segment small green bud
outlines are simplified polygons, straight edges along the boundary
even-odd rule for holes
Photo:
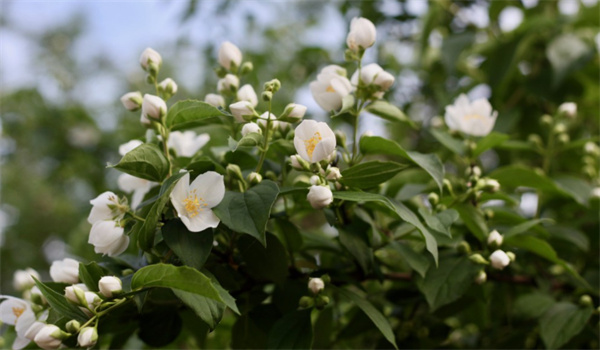
[[[565,124],[560,122],[556,124],[553,129],[553,132],[557,134],[565,133],[567,130],[567,128]]]
[[[338,145],[345,146],[346,144],[346,135],[343,131],[339,130],[336,130],[335,132],[336,144]]]
[[[493,219],[495,214],[493,210],[489,208],[487,208],[483,210],[484,216],[487,220]]]
[[[263,101],[267,101],[265,102],[271,101],[273,97],[273,93],[270,91],[264,91],[261,96]]]
[[[133,274],[135,271],[131,269],[126,269],[122,271],[122,276],[125,276]]]
[[[450,192],[454,191],[453,190],[451,182],[448,179],[444,178],[443,180],[443,184],[444,188]]]
[[[215,72],[218,77],[221,78],[226,77],[224,76],[228,74],[228,71],[223,67],[219,66],[218,68],[215,68]]]
[[[277,174],[274,172],[270,170],[265,172],[265,177],[271,180],[276,181],[278,180]]]
[[[314,300],[312,297],[306,296],[304,296],[300,298],[299,302],[299,306],[302,308],[308,308],[313,306],[314,304]]]
[[[514,262],[516,259],[516,255],[512,252],[508,251],[507,253],[506,251],[506,254],[509,258],[511,262]]]
[[[484,270],[480,270],[478,274],[475,278],[475,283],[480,285],[486,282],[487,280],[487,275],[485,271]]]
[[[558,275],[562,275],[565,271],[564,267],[560,265],[553,265],[549,268],[549,272],[553,275],[558,276]]]
[[[154,84],[156,80],[155,76],[154,76],[150,74],[149,73],[146,77],[146,82],[151,85],[153,85]]]
[[[455,329],[460,327],[461,325],[461,323],[459,319],[455,317],[450,317],[446,319],[445,318],[444,323],[449,327]]]
[[[478,264],[488,265],[489,263],[481,254],[477,253],[470,255],[468,259],[475,263]]]
[[[344,53],[344,57],[345,61],[349,62],[353,62],[358,60],[358,58],[357,54],[353,51],[349,49],[346,49]]]
[[[241,65],[240,72],[241,75],[245,75],[253,71],[254,67],[252,62],[245,62]]]
[[[78,332],[81,327],[81,323],[76,320],[70,320],[70,321],[66,323],[66,330],[71,333],[75,333]]]
[[[247,177],[248,182],[253,185],[259,184],[262,180],[262,175],[259,175],[261,174],[255,172],[251,172]]]
[[[443,204],[438,204],[435,208],[437,212],[443,211],[447,209],[447,206]]]
[[[471,252],[471,248],[468,242],[464,241],[461,241],[458,246],[457,249],[460,253],[465,254],[470,254]]]
[[[540,119],[540,124],[547,127],[552,125],[553,123],[553,117],[547,114],[544,114]]]
[[[528,142],[533,145],[540,148],[543,147],[543,141],[541,137],[537,134],[530,134],[528,137]]]
[[[326,284],[330,283],[331,281],[331,279],[329,275],[327,274],[321,276],[321,280]]]
[[[567,144],[570,140],[570,139],[569,135],[565,133],[562,133],[558,135],[557,139],[560,144]]]
[[[232,179],[243,180],[244,180],[240,167],[236,164],[229,163],[226,168],[226,172]]]
[[[580,297],[579,302],[580,305],[586,307],[593,307],[593,301],[591,297],[589,295],[585,294]]]
[[[320,295],[316,297],[315,305],[317,308],[317,309],[321,310],[329,304],[330,300],[328,296],[322,295]]]
[[[272,79],[270,83],[272,84],[273,88],[273,93],[277,92],[281,87],[281,82],[277,79]]]
[[[437,193],[433,192],[430,192],[428,196],[428,200],[431,204],[433,206],[437,205],[439,202],[439,197]]]

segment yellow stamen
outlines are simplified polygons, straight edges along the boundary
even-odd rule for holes
[[[192,218],[198,215],[200,211],[202,211],[205,209],[202,207],[207,207],[208,205],[202,197],[198,197],[194,189],[188,196],[188,197],[183,200],[184,205],[189,217]]]
[[[12,307],[12,311],[14,315],[15,315],[17,319],[22,315],[25,310],[24,308],[14,307]]]
[[[336,90],[330,85],[326,88],[326,92],[336,92]]]
[[[319,132],[315,132],[312,138],[309,139],[304,141],[307,153],[310,159],[312,159],[312,157],[314,150],[316,146],[322,139],[322,138]]]

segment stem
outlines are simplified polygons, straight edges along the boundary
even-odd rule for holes
[[[267,123],[265,129],[265,135],[264,139],[262,152],[260,157],[259,162],[255,171],[256,173],[260,173],[260,171],[262,167],[265,160],[268,149],[269,134],[271,121],[271,115],[272,103],[270,100],[269,103],[267,115]]]
[[[353,165],[357,156],[358,151],[357,147],[358,131],[358,123],[359,115],[362,108],[362,104],[357,97],[357,107],[356,112],[354,116],[353,123],[353,139],[352,154],[350,164],[351,167]],[[358,82],[357,91],[362,84],[361,74],[362,64],[362,54],[358,61],[358,69],[357,67],[358,75]]]

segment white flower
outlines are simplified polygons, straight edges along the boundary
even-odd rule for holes
[[[365,49],[371,47],[374,43],[376,39],[376,29],[373,23],[369,20],[365,18],[361,17],[356,17],[351,20],[350,30],[347,36],[347,44],[350,50],[357,52],[360,48]]]
[[[167,144],[169,148],[174,149],[178,156],[187,157],[191,157],[195,155],[210,139],[209,135],[205,133],[198,135],[193,131],[187,131],[183,132],[175,131],[170,133],[169,139]]]
[[[497,230],[493,230],[488,236],[488,240],[487,241],[488,245],[494,245],[498,247],[502,245],[503,241],[503,237]]]
[[[312,175],[310,178],[310,184],[313,185],[319,185],[321,181],[321,178],[317,175]]]
[[[178,91],[178,87],[174,80],[170,78],[167,78],[158,84],[159,88],[171,95],[173,95]]]
[[[167,107],[165,101],[159,97],[154,95],[145,94],[143,98],[142,107],[142,116],[149,120],[153,119],[158,120],[167,113]]]
[[[122,218],[124,214],[120,207],[119,198],[112,192],[108,191],[101,194],[90,202],[93,206],[87,219],[90,224],[93,224],[98,221],[107,220],[118,219]]]
[[[393,84],[395,80],[393,75],[385,71],[377,63],[373,63],[362,67],[360,77],[361,83],[367,85],[376,85],[379,87],[380,91],[374,94],[375,97],[379,98],[383,97],[383,93],[389,89]],[[357,87],[359,83],[358,74],[358,69],[353,75],[351,79],[351,83]]]
[[[257,133],[262,134],[262,131],[258,124],[251,122],[250,123],[246,123],[242,128],[241,132],[242,136],[245,136],[249,134],[250,133]]]
[[[260,127],[265,128],[267,127],[267,123],[270,118],[270,126],[274,129],[278,127],[278,120],[277,122],[276,117],[272,112],[269,117],[268,112],[263,112],[265,113],[261,114],[256,122]]]
[[[232,74],[227,74],[226,76],[218,81],[217,90],[221,93],[223,93],[236,90],[239,86],[239,78],[236,76]]]
[[[591,195],[594,198],[600,198],[600,187],[597,187],[593,188]]]
[[[237,67],[239,67],[242,61],[242,54],[238,47],[230,42],[226,40],[220,47],[218,55],[218,61],[221,66],[229,70],[232,69],[232,63]]]
[[[489,257],[491,265],[493,268],[501,270],[503,269],[510,264],[510,260],[511,261],[509,257],[504,251],[500,250],[496,250]]]
[[[317,122],[313,120],[305,120],[297,126],[295,130],[294,145],[297,152],[303,159],[311,163],[315,163],[328,158],[331,153],[335,151],[336,145],[335,135],[326,123],[322,122]]]
[[[51,277],[54,282],[59,282],[71,284],[75,284],[79,282],[79,261],[69,258],[64,259],[55,261],[51,264],[49,272]]]
[[[327,180],[336,181],[340,180],[342,177],[341,173],[338,167],[331,167],[327,169],[326,174],[326,178]]]
[[[465,94],[461,94],[456,100],[453,105],[446,106],[445,120],[448,127],[452,130],[457,130],[469,135],[476,136],[485,136],[490,133],[494,126],[497,116],[497,112],[493,111],[489,102],[483,98],[470,102],[468,98]]]
[[[79,333],[79,335],[77,339],[79,346],[86,348],[87,348],[91,347],[95,345],[98,339],[98,334],[95,327],[86,327],[82,329],[81,329]]]
[[[61,345],[61,332],[60,328],[54,325],[50,324],[46,324],[38,331],[34,338],[34,342],[43,349],[58,349]]]
[[[73,303],[77,305],[81,305],[83,300],[84,302],[85,300],[85,292],[90,290],[82,283],[78,283],[80,284],[76,284],[69,286],[65,287],[65,292],[64,294],[67,299]]]
[[[87,306],[87,308],[89,308],[93,310],[98,306],[101,304],[102,300],[95,292],[88,291],[84,291],[84,295]]]
[[[215,107],[225,107],[225,101],[222,95],[214,94],[211,93],[206,95],[204,101],[205,102]]]
[[[251,103],[247,101],[240,101],[230,105],[229,108],[232,114],[237,122],[245,122],[251,119],[257,115],[257,114],[253,107]]]
[[[30,341],[33,341],[38,332],[45,326],[45,323],[43,322],[38,321],[34,321],[26,331],[24,335],[25,338]],[[15,349],[14,344],[13,345],[13,349]]]
[[[297,122],[301,120],[304,116],[306,112],[307,108],[306,106],[299,104],[293,103],[291,103],[286,106],[282,115],[282,117],[288,118],[287,119],[291,122]]]
[[[130,92],[123,95],[120,99],[125,108],[130,111],[135,111],[139,109],[141,107],[143,99],[142,94],[138,91],[134,92]]]
[[[311,186],[307,195],[307,199],[311,205],[315,209],[321,209],[326,207],[333,202],[333,196],[332,192],[329,187],[323,186],[314,185]]]
[[[152,187],[158,183],[144,179],[140,178],[124,173],[118,176],[117,182],[120,190],[126,193],[132,193],[131,206],[133,209],[137,208],[142,201],[144,197]]]
[[[561,104],[558,108],[558,113],[561,114],[565,115],[567,118],[571,118],[572,119],[576,117],[577,113],[577,107],[576,103],[572,102],[566,102]]]
[[[199,232],[209,228],[217,227],[220,221],[211,209],[219,204],[223,199],[225,192],[224,180],[223,176],[213,171],[209,171],[196,177],[196,178],[190,185],[190,176],[188,172],[178,181],[170,195],[171,201],[183,223],[192,232]]]
[[[99,280],[98,284],[100,293],[105,297],[109,298],[116,294],[120,293],[122,290],[122,281],[118,278],[114,276],[104,276]]]
[[[40,276],[38,272],[31,268],[28,268],[24,270],[18,270],[14,272],[13,279],[13,285],[15,289],[21,291],[29,289],[35,285],[34,277],[40,281]]]
[[[237,99],[240,101],[247,101],[251,103],[253,107],[256,107],[258,103],[258,99],[256,94],[254,90],[251,85],[247,84],[245,84],[238,90],[237,95]]]
[[[122,253],[128,248],[130,237],[124,234],[124,229],[114,221],[110,220],[102,220],[94,223],[91,229],[89,236],[88,243],[94,245],[94,252],[110,256],[116,256]]]
[[[36,321],[35,315],[31,308],[30,304],[25,300],[6,295],[0,295],[0,299],[4,299],[0,303],[0,321],[5,324],[14,325],[17,336],[12,347],[14,349],[21,349],[28,345],[30,341],[26,336],[28,330]]]
[[[144,143],[142,141],[134,139],[135,140],[131,140],[126,143],[120,145],[119,148],[119,153],[121,156],[125,156],[126,154]]]
[[[140,57],[140,63],[143,69],[146,70],[152,65],[156,66],[154,67],[159,67],[162,63],[162,59],[159,53],[151,48],[146,48],[142,53]]]
[[[293,155],[290,157],[291,165],[292,167],[297,170],[303,170],[304,168],[301,163],[300,159],[303,159],[298,155]]]
[[[317,76],[317,80],[310,83],[309,86],[314,99],[323,109],[329,112],[339,110],[342,106],[342,99],[353,91],[353,88],[350,82],[345,76],[345,70],[338,66],[334,65],[330,65],[323,68]]]
[[[309,280],[308,287],[312,292],[313,294],[317,294],[322,290],[324,289],[325,285],[324,281],[320,278],[310,278]]]
[[[252,184],[257,184],[261,182],[263,178],[259,173],[255,172],[251,172],[247,177],[248,182]]]

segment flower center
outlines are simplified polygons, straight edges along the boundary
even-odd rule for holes
[[[472,120],[481,120],[485,119],[484,117],[478,114],[471,114],[463,116],[463,120],[467,121]]]
[[[17,319],[22,315],[25,310],[24,308],[14,307],[12,307],[12,311],[16,318]]]
[[[326,92],[336,92],[336,90],[330,85],[326,88]]]
[[[183,200],[184,205],[189,217],[192,218],[196,216],[208,206],[208,205],[202,197],[198,197],[195,189],[189,193],[188,197]]]
[[[312,157],[314,150],[316,146],[322,139],[322,138],[319,132],[315,132],[312,138],[308,139],[309,140],[304,140],[304,142],[308,156],[312,159]]]

